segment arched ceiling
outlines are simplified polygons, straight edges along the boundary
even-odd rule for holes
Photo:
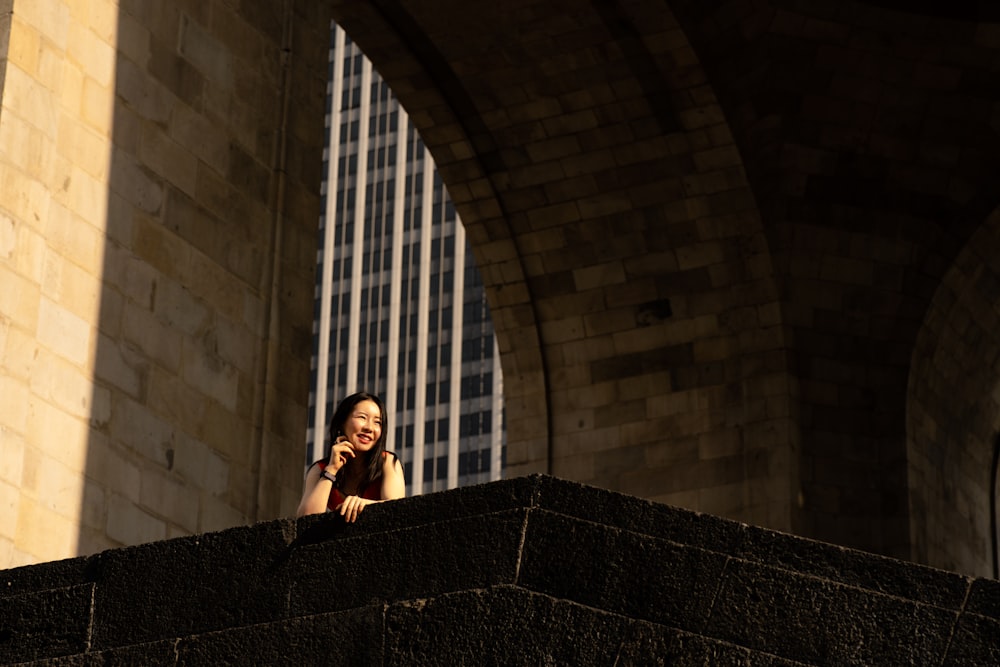
[[[717,0],[474,3],[332,2],[333,16],[365,51],[399,97],[433,153],[463,220],[487,286],[503,357],[512,472],[542,471],[903,557],[909,553],[905,418],[911,351],[936,288],[964,245],[997,204],[1000,32],[986,3],[785,1],[734,3]]]

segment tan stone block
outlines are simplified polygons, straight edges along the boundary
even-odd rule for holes
[[[83,76],[80,97],[80,119],[100,135],[105,136],[111,136],[114,122],[114,89],[108,86],[104,86],[93,79]]]
[[[108,39],[105,35],[100,35],[110,43],[116,43],[120,53],[132,62],[144,65],[148,64],[150,55],[150,26],[140,23],[134,16],[127,12],[114,11],[118,15],[117,19],[116,34],[114,39]]]
[[[228,409],[236,409],[239,377],[238,371],[219,357],[215,350],[210,337],[202,337],[195,340],[185,338],[182,342],[183,353],[182,357],[181,376],[191,387],[216,400]]]
[[[593,480],[602,472],[595,463],[595,456],[591,454],[578,454],[578,455],[556,459],[552,463],[552,470],[551,474],[562,479],[573,480],[583,482]]]
[[[217,403],[211,402],[205,402],[205,415],[195,436],[208,445],[210,449],[229,459],[237,458],[251,440],[253,430],[248,422],[243,420]]]
[[[147,376],[149,372],[149,361],[136,351],[120,341],[101,334],[98,339],[99,344],[94,373],[96,378],[103,380],[134,398],[142,398],[145,390]]]
[[[214,319],[216,335],[219,342],[218,353],[222,359],[232,364],[240,371],[251,377],[255,371],[259,349],[259,340],[241,324],[219,314]]]
[[[108,538],[103,531],[103,527],[100,531],[87,527],[83,527],[80,532],[78,546],[78,556],[86,556],[95,554],[115,548],[119,548],[123,545]]]
[[[186,275],[191,282],[200,286],[199,296],[207,302],[212,309],[238,322],[242,322],[259,337],[265,334],[264,327],[266,308],[258,296],[216,263],[200,253],[194,253],[190,259],[190,267]]]
[[[19,223],[12,218],[0,212],[0,261],[4,261],[7,265],[14,265],[13,259],[18,243],[19,232],[22,227]]]
[[[57,128],[57,108],[52,91],[46,88],[44,84],[32,78],[20,68],[7,64],[4,82],[4,93],[3,100],[5,115],[4,122],[8,113],[13,113],[22,119],[32,127],[36,128],[45,136],[55,139]]]
[[[83,371],[78,367],[56,356],[43,351],[39,355],[30,383],[32,391],[38,396],[76,417],[87,418],[91,416],[91,403],[93,387],[89,371]]]
[[[39,57],[37,79],[41,81],[52,91],[54,98],[58,98],[62,79],[62,75],[67,63],[64,50],[46,39],[42,39]]]
[[[0,156],[26,174],[36,176],[41,173],[45,160],[45,152],[48,147],[45,136],[42,131],[32,125],[25,119],[21,118],[14,114],[7,114],[0,125]]]
[[[164,279],[161,273],[154,267],[138,258],[128,250],[111,244],[108,249],[107,270],[104,277],[105,282],[114,284],[117,288],[137,306],[152,313],[154,307],[158,290],[158,281]]]
[[[175,473],[195,487],[217,496],[224,494],[229,489],[229,462],[203,442],[179,432],[174,440],[173,469]]]
[[[20,491],[18,486],[0,480],[0,535],[9,538],[13,538],[17,532],[17,526],[18,512],[20,501]]]
[[[102,38],[87,25],[76,22],[71,22],[69,27],[67,53],[79,65],[86,76],[92,79],[102,87],[110,89],[114,85],[116,49],[113,42]],[[103,3],[89,3],[98,5]]]
[[[204,302],[200,299],[190,290],[172,280],[162,279],[155,282],[155,304],[153,308],[154,314],[168,326],[191,336],[204,334],[211,321],[211,313]],[[141,269],[138,265],[134,269]]]
[[[133,502],[139,502],[141,475],[138,462],[139,458],[138,453],[129,447],[130,443],[119,444],[113,443],[108,435],[99,431],[91,430],[86,453],[86,470],[88,480],[108,490],[112,490]],[[98,527],[103,528],[103,523]]]
[[[53,252],[48,252],[45,258],[45,273],[42,284],[42,290],[46,297],[65,306],[66,310],[88,322],[96,322],[101,306],[101,276],[100,266],[93,270],[79,266],[68,257],[60,256]],[[87,227],[86,223],[78,221],[76,225],[80,228]]]
[[[70,111],[74,123],[79,123],[80,119],[75,114],[82,108],[83,98],[84,75],[78,66],[70,60],[63,60],[60,84],[57,90],[58,99],[61,110]],[[106,156],[108,152],[106,149],[101,152]]]
[[[109,138],[98,133],[91,128],[79,122],[78,118],[65,114],[60,115],[58,142],[57,146],[62,156],[80,168],[94,179],[102,183],[107,181],[109,172],[110,154],[107,145]]]
[[[695,403],[694,392],[686,391],[678,391],[664,394],[649,396],[646,401],[646,412],[651,418],[664,417],[692,411],[695,407]]]
[[[24,23],[20,18],[20,14],[12,14],[13,20],[5,27],[9,32],[9,43],[6,55],[9,62],[20,67],[23,71],[32,76],[37,76],[38,70],[39,55],[41,50],[41,37],[38,31],[29,24]]]
[[[9,540],[0,535],[0,567],[8,569],[37,564],[44,560],[17,548],[14,543],[13,538]],[[1,28],[3,23],[0,23]]]
[[[694,341],[693,349],[694,357],[694,361],[699,363],[722,360],[727,358],[736,353],[737,349],[736,342],[736,338],[732,336],[719,336],[716,337]]]
[[[73,164],[69,167],[69,175],[63,183],[63,190],[56,193],[55,199],[63,204],[73,212],[74,217],[84,220],[96,229],[103,229],[106,220],[108,208],[107,201],[107,183],[93,177],[77,165]]]
[[[25,458],[22,491],[33,498],[45,508],[62,516],[71,521],[76,521],[80,516],[84,482],[82,471],[72,469],[63,463],[59,458],[40,453],[30,452]]]
[[[743,449],[741,432],[737,429],[718,430],[698,435],[698,457],[703,460],[739,455]]]
[[[172,523],[182,526],[186,531],[195,532],[198,527],[198,494],[191,487],[180,482],[167,474],[154,470],[147,469],[142,476],[140,498],[140,503],[142,507]]]
[[[189,149],[166,136],[159,125],[147,122],[141,126],[141,132],[138,155],[141,163],[155,173],[190,196],[195,196],[198,170],[198,159]]]
[[[5,431],[9,429],[17,434],[23,434],[27,431],[30,413],[29,402],[30,391],[25,381],[17,378],[0,375],[0,394],[3,398],[0,402],[0,427]]]
[[[0,374],[12,380],[17,379],[24,383],[26,389],[38,352],[38,341],[19,327],[13,326],[0,315]]]
[[[707,488],[698,489],[698,510],[707,513],[736,520],[743,518],[747,510],[748,491],[746,483],[740,482]]]
[[[14,219],[31,224],[45,220],[48,213],[50,195],[46,187],[36,179],[28,176],[23,172],[5,164],[0,163],[0,207],[9,213]],[[6,116],[0,126],[7,121]]]
[[[44,297],[40,301],[38,321],[38,341],[50,350],[75,365],[81,367],[87,365],[91,359],[92,329],[89,320],[81,317],[48,298]],[[96,314],[96,309],[89,314],[92,320]]]
[[[78,519],[70,519],[45,507],[41,502],[21,495],[18,516],[15,543],[19,549],[30,555],[34,562],[49,561],[73,557],[76,553],[78,530]]]
[[[188,275],[192,253],[197,257],[198,253],[193,253],[191,247],[155,221],[144,217],[136,218],[133,234],[133,250],[138,258],[147,262],[167,276],[183,282]]]
[[[0,264],[0,284],[3,288],[0,292],[0,313],[15,325],[30,331],[35,330],[38,320],[38,313],[40,297],[40,287],[35,283],[27,280]]]
[[[65,48],[70,19],[70,12],[69,3],[63,2],[28,2],[17,4],[16,15],[19,20],[39,31],[45,38],[61,48]]]
[[[543,321],[541,324],[541,335],[546,344],[553,345],[561,344],[570,341],[582,339],[585,334],[583,319],[579,317],[572,317],[559,320],[551,321]]]
[[[212,496],[202,496],[201,501],[201,511],[198,532],[211,532],[248,524],[249,518],[222,500]]]
[[[13,269],[23,277],[35,283],[41,284],[44,276],[44,261],[47,250],[46,239],[35,228],[17,221],[15,246],[12,250],[11,257]],[[4,217],[0,214],[0,227],[3,226]]]
[[[229,148],[229,138],[223,133],[218,132],[209,120],[186,105],[178,105],[172,110],[167,131],[169,136],[180,145],[192,150],[199,159],[219,173],[224,173],[228,164]]]
[[[97,323],[101,332],[110,336],[115,340],[119,340],[121,336],[122,315],[124,308],[124,299],[121,293],[104,283],[101,290],[101,302],[100,317]]]
[[[4,417],[0,417],[0,443],[0,480],[19,487],[22,482],[23,461],[27,445],[23,435],[14,431]]]
[[[46,456],[60,460],[66,466],[75,471],[81,472],[85,470],[87,462],[87,448],[89,429],[86,419],[75,416],[48,402],[32,397],[29,404],[29,423],[26,436],[26,441],[29,447],[24,456]]]
[[[175,432],[175,427],[148,407],[121,395],[116,394],[111,415],[109,436],[113,445],[125,447],[136,455],[159,465],[168,466],[171,457]]]
[[[634,331],[637,327],[637,312],[634,306],[622,308],[597,308],[585,315],[584,319],[588,338],[596,336],[603,336],[622,331]],[[615,302],[612,297],[607,303],[611,304]]]
[[[147,355],[151,361],[155,361],[170,371],[178,371],[181,367],[181,355],[182,339],[178,332],[165,325],[157,318],[147,311],[131,302],[126,302],[122,319],[123,340],[133,345],[135,349]]]
[[[110,538],[124,545],[136,545],[166,539],[166,523],[125,498],[113,493],[108,504],[107,534]]]

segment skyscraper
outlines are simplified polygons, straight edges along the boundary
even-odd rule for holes
[[[504,452],[502,377],[492,324],[480,276],[466,242],[463,227],[426,148],[388,86],[341,28],[332,26],[327,107],[327,135],[314,320],[314,343],[307,462],[320,457],[328,418],[341,398],[358,390],[369,390],[384,397],[389,424],[388,447],[403,460],[408,495],[499,479],[502,475]]]

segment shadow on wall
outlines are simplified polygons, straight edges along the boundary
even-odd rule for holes
[[[300,8],[292,20],[291,3],[269,3],[238,13],[221,1],[197,3],[132,3],[119,9],[105,259],[95,364],[94,405],[108,406],[91,418],[79,548],[81,554],[182,535],[212,531],[279,515],[291,492],[270,478],[302,480],[298,458],[289,457],[289,470],[260,459],[271,432],[262,435],[266,382],[301,402],[274,410],[278,441],[269,445],[280,457],[281,437],[304,433],[308,357],[283,352],[280,378],[265,378],[269,341],[290,335],[270,332],[270,295],[282,281],[282,306],[294,325],[311,306],[315,248],[315,207],[318,211],[319,149],[322,139],[322,102],[307,98],[316,81],[300,82],[302,115],[317,114],[319,121],[294,128],[316,143],[293,149],[306,157],[317,155],[316,165],[275,168],[284,152],[283,83],[291,76],[281,55],[290,20],[323,25],[323,18]],[[281,227],[275,173],[287,179],[295,222]],[[319,52],[318,37],[299,27],[298,47]],[[285,255],[276,261],[276,232],[285,236]],[[259,470],[267,469],[270,482],[260,482]]]
[[[914,560],[945,569],[996,578],[997,537],[996,514],[996,458],[997,435],[1000,430],[1000,390],[996,362],[1000,357],[1000,334],[997,326],[1000,309],[1000,268],[994,260],[1000,255],[1000,209],[996,209],[973,236],[945,276],[928,309],[914,349],[908,392],[907,419],[911,528],[914,544]]]

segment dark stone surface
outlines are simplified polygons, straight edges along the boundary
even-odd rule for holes
[[[386,628],[388,665],[587,665],[647,666],[742,665],[784,666],[796,663],[730,644],[710,640],[670,627],[637,620],[509,586],[499,586],[492,589],[461,592],[389,607]]]
[[[42,660],[19,664],[34,667],[131,667],[151,665],[176,665],[177,655],[176,648],[177,640],[164,640],[143,644],[138,644],[100,651],[82,653],[56,658]]]
[[[943,664],[948,665],[966,665],[971,666],[1000,665],[1000,620],[967,613],[960,618],[951,641],[947,657]]]
[[[98,556],[99,583],[95,593],[93,648],[97,650],[173,637],[181,637],[215,630],[284,618],[288,613],[287,593],[289,586],[286,570],[282,565],[290,535],[290,523],[285,520],[104,552]]]
[[[939,664],[945,654],[950,634],[959,615],[955,612],[897,597],[880,594],[822,579],[797,575],[784,570],[733,560],[727,568],[705,635],[812,664]]]
[[[973,580],[966,607],[966,611],[1000,620],[1000,581],[983,579]]]
[[[700,630],[707,619],[726,559],[721,555],[659,539],[567,517],[542,510],[533,510],[529,519],[518,582],[522,586],[556,597],[634,617],[694,631]]]
[[[514,581],[526,512],[522,509],[452,520],[444,512],[437,523],[370,534],[351,530],[356,536],[299,548],[287,562],[293,582],[290,593],[290,604],[293,615],[313,614],[355,607],[377,601],[388,602]],[[360,528],[360,523],[349,528]]]
[[[95,578],[93,557],[79,557],[0,571],[0,601],[7,596],[50,589],[61,588],[91,582]]]
[[[0,663],[5,664],[78,653],[87,650],[91,616],[92,585],[85,584],[65,588],[8,596],[0,600]]]
[[[770,565],[892,595],[897,595],[956,610],[962,608],[971,579],[955,573],[913,564],[901,567],[900,561],[868,553],[747,525],[742,534],[742,541],[733,553],[741,559]]]
[[[0,662],[45,665],[226,664],[577,664],[600,665],[1000,664],[1000,582],[971,578],[774,532],[552,478],[533,476],[370,506],[353,525],[333,514],[274,522],[109,551],[92,556],[0,572]]]
[[[335,613],[299,618],[188,637],[179,642],[177,648],[177,665],[224,665],[239,662],[249,665],[287,666],[321,665],[383,665],[384,606],[378,605]]]
[[[651,535],[678,543],[723,553],[730,553],[740,541],[744,526],[736,522],[709,515],[670,506],[618,493],[546,476],[534,476],[538,489],[538,506],[548,510],[646,535]]]

